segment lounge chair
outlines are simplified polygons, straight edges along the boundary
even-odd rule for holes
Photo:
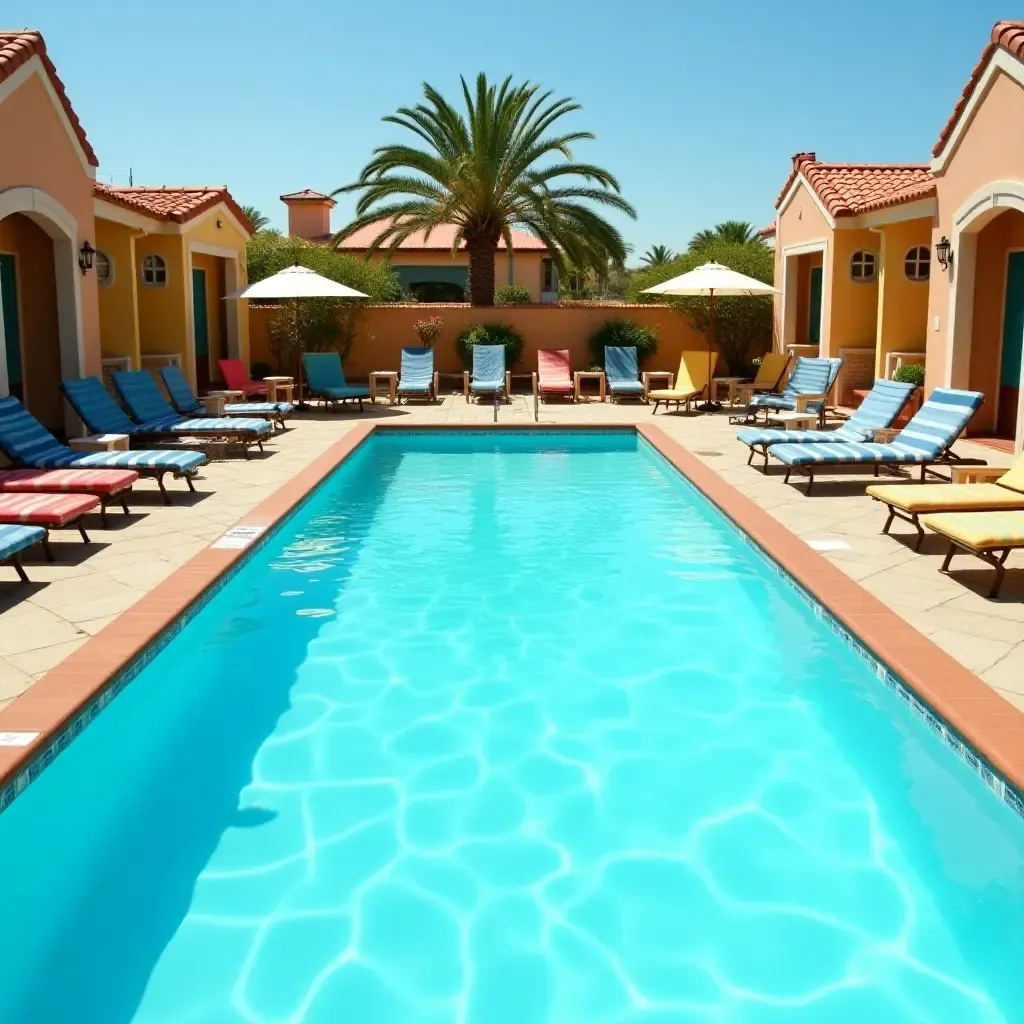
[[[28,583],[29,579],[21,562],[21,554],[25,551],[37,544],[47,545],[46,531],[42,527],[19,525],[0,525],[0,564],[9,564],[13,566],[22,582]]]
[[[788,353],[767,352],[763,357],[753,380],[731,382],[729,388],[729,406],[736,404],[737,399],[747,406],[754,394],[778,392],[782,379],[791,359]]]
[[[24,525],[37,526],[46,531],[68,527],[77,527],[84,543],[90,543],[82,521],[85,515],[95,511],[100,504],[100,500],[93,495],[77,494],[5,494],[0,494],[0,524]]]
[[[438,391],[438,375],[434,369],[434,353],[432,349],[419,347],[402,348],[400,371],[397,392],[399,404],[404,396],[408,403],[409,397],[422,397],[436,402]]]
[[[644,399],[645,387],[640,378],[636,348],[632,346],[626,347],[607,346],[604,350],[605,360],[605,371],[609,392],[613,401],[618,397],[636,397]]]
[[[794,430],[749,428],[737,432],[737,438],[751,449],[747,464],[750,465],[755,454],[763,456],[765,471],[768,464],[768,447],[781,443],[826,443],[872,441],[876,431],[889,428],[903,409],[915,389],[915,385],[879,379],[852,416],[835,430]]]
[[[997,598],[1005,576],[1004,565],[1010,551],[1024,547],[1024,511],[977,511],[972,512],[954,512],[926,515],[922,521],[925,526],[949,540],[949,546],[940,571],[948,573],[952,558],[959,551],[972,554],[995,568],[995,579],[987,597]]]
[[[532,391],[534,398],[545,399],[551,395],[573,398],[575,388],[569,350],[563,349],[557,350],[543,349],[538,351],[538,369],[532,376]]]
[[[504,396],[507,402],[510,389],[510,375],[505,368],[505,345],[473,345],[473,367],[472,374],[464,370],[464,393],[467,403],[473,394],[479,395],[483,394],[492,396],[497,401],[498,396]]]
[[[225,382],[225,389],[242,392],[246,399],[252,396],[266,396],[270,390],[266,382],[252,381],[250,374],[250,370],[242,360],[219,359],[218,364]]]
[[[320,400],[324,405],[335,405],[349,401],[358,402],[359,412],[363,412],[363,399],[369,398],[369,388],[362,386],[353,386],[346,383],[341,357],[337,352],[324,352],[320,353],[303,353],[302,363],[308,389],[313,398]]]
[[[682,403],[689,412],[691,400],[705,395],[718,358],[718,353],[711,353],[710,362],[707,351],[690,350],[681,352],[679,366],[670,387],[666,389],[649,390],[646,396],[648,400],[654,399],[653,416],[657,411],[659,404],[664,403],[667,409],[670,402],[675,402],[677,411]]]
[[[757,411],[765,410],[766,420],[770,411],[796,411],[799,402],[805,405],[807,410],[819,412],[819,425],[823,427],[827,397],[833,386],[843,361],[838,358],[798,357],[788,381],[781,393],[771,392],[754,395],[741,415],[730,417],[730,422],[752,424],[756,422]]]
[[[131,470],[143,477],[155,479],[165,503],[171,504],[163,479],[167,474],[183,479],[191,491],[195,490],[192,477],[208,460],[204,453],[194,451],[162,450],[107,451],[83,452],[73,450],[63,445],[30,414],[14,396],[0,397],[0,451],[17,466],[33,470],[50,469]]]
[[[952,483],[923,488],[906,484],[874,485],[867,489],[866,494],[888,506],[889,515],[881,533],[888,534],[893,521],[898,518],[914,526],[918,534],[914,548],[919,551],[924,535],[919,516],[946,512],[1001,511],[1024,510],[1024,456],[1020,456],[1010,469],[986,466],[952,467]]]
[[[48,470],[20,468],[0,470],[0,493],[26,493],[33,494],[56,493],[71,493],[93,495],[100,501],[100,514],[105,528],[108,524],[106,513],[108,504],[117,501],[126,515],[130,513],[126,497],[139,476],[137,471],[120,469],[58,469]]]
[[[188,381],[177,365],[168,365],[159,371],[174,410],[183,415],[205,417],[206,411],[193,392]],[[223,415],[227,417],[246,417],[265,418],[284,430],[284,418],[293,411],[294,406],[288,402],[247,402],[224,405]]]
[[[808,476],[807,494],[811,492],[815,472],[839,466],[864,465],[873,466],[877,475],[879,468],[901,465],[920,465],[922,482],[928,466],[956,459],[950,449],[984,399],[980,392],[936,388],[912,419],[889,443],[857,442],[788,444],[772,444],[767,451],[786,465],[785,483],[789,481],[792,472],[796,470]]]
[[[132,442],[159,441],[180,441],[184,436],[211,439],[229,439],[240,443],[247,458],[249,445],[256,444],[262,449],[262,443],[273,431],[272,423],[263,419],[194,418],[182,419],[161,395],[154,379],[148,371],[122,371],[113,373],[115,387],[131,410],[136,422],[129,417],[97,377],[62,381],[60,386],[66,398],[91,432],[128,434]]]

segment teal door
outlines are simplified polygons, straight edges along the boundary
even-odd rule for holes
[[[1018,404],[1024,343],[1024,252],[1009,253],[1005,299],[1001,360],[998,420],[998,435],[1005,438],[1014,438],[1016,434]]]
[[[202,389],[208,386],[210,377],[209,366],[209,329],[205,269],[192,268],[193,316],[195,339],[195,364],[197,385]]]
[[[809,301],[808,330],[808,344],[820,344],[821,326],[822,291],[822,275],[823,267],[811,267],[810,274]]]
[[[6,365],[9,393],[18,397],[23,398],[23,382],[20,340],[20,321],[16,281],[15,256],[8,254],[0,254],[0,304],[2,304]]]

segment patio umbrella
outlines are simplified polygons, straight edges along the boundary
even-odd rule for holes
[[[716,316],[715,304],[717,296],[759,296],[776,294],[778,290],[766,283],[739,273],[723,265],[710,262],[644,291],[645,293],[682,296],[703,296],[709,299],[710,330],[708,335],[709,395],[712,370]],[[698,407],[703,411],[716,411],[721,408],[720,404],[709,401]]]
[[[365,294],[319,274],[304,266],[296,265],[285,268],[272,276],[250,284],[246,288],[225,297],[229,299],[291,299],[293,303],[293,328],[298,349],[298,304],[300,299],[317,297],[340,298],[369,298]],[[298,404],[302,406],[302,365],[300,352],[299,369]]]

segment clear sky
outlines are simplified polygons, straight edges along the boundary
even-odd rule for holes
[[[1,0],[0,28],[38,27],[101,161],[99,179],[125,185],[132,167],[136,184],[227,184],[237,201],[257,205],[280,228],[286,221],[279,194],[308,187],[327,192],[354,180],[373,147],[406,134],[379,117],[418,100],[424,79],[455,98],[460,74],[531,79],[584,105],[571,122],[598,137],[577,147],[576,156],[615,172],[639,219],[616,218],[638,255],[654,242],[681,249],[694,231],[728,218],[767,224],[794,152],[809,150],[831,161],[924,162],[987,40],[994,21],[1015,16],[1009,5],[988,0],[863,0],[855,5],[799,0],[763,0],[501,3],[460,0],[362,0],[176,0],[171,4],[133,0]],[[340,228],[352,210],[352,199],[342,196],[331,226]]]

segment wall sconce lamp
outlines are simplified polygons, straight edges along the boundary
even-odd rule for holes
[[[948,270],[953,261],[953,256],[950,243],[947,237],[943,236],[939,242],[935,245],[935,254],[939,264],[943,270]]]
[[[95,250],[87,239],[79,252],[79,266],[83,275],[93,269]]]

